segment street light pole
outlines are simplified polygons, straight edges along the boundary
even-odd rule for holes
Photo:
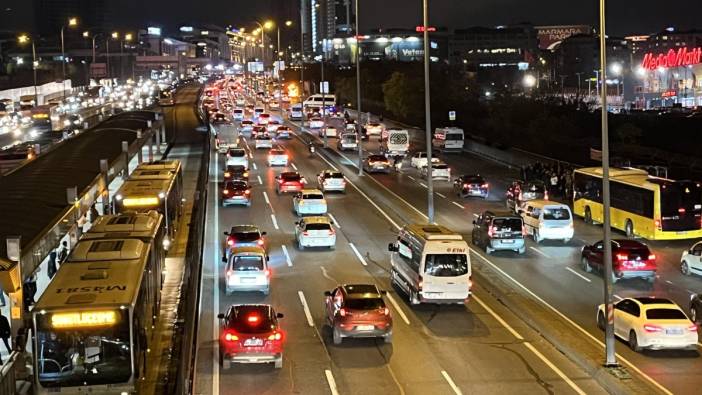
[[[428,0],[423,0],[423,23],[424,69],[425,110],[425,128],[427,156],[427,179],[428,201],[427,215],[429,224],[434,223],[433,176],[431,131],[431,118],[430,95],[430,84],[429,45]]]
[[[65,55],[64,34],[64,30],[65,26],[62,26],[60,32],[61,45],[62,59],[61,57],[62,63],[62,95],[65,100],[65,85],[66,73],[65,66],[66,62]]]
[[[599,17],[600,27],[599,43],[600,47],[600,76],[603,83],[601,94],[602,105],[601,109],[602,137],[602,162],[603,220],[604,266],[605,270],[604,277],[604,302],[606,307],[605,340],[606,357],[605,366],[610,367],[617,366],[615,347],[614,327],[613,283],[612,252],[610,218],[610,199],[608,121],[607,102],[606,75],[606,55],[605,0],[600,0],[600,13]]]
[[[323,132],[323,136],[324,148],[328,148],[328,140],[326,128],[327,128],[326,109],[326,105],[325,101],[326,97],[325,80],[324,76],[325,50],[326,42],[325,40],[322,48],[321,61],[321,79],[320,88],[322,95],[322,118],[324,127]]]
[[[359,0],[355,0],[355,22],[356,48],[355,52],[356,64],[356,79],[357,101],[357,121],[358,151],[358,175],[363,177],[363,149],[362,130],[360,122],[361,112],[362,109],[361,100],[360,64],[360,42],[361,40],[359,32]]]
[[[35,43],[33,39],[32,40],[32,55],[33,59],[32,66],[33,70],[34,90],[34,100],[35,106],[39,104],[38,101],[37,79],[37,66],[38,66],[36,58],[36,52]]]

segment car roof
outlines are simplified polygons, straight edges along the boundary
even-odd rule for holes
[[[233,233],[245,233],[260,232],[259,228],[255,225],[244,224],[242,225],[233,225],[230,230],[230,234]]]
[[[302,189],[301,192],[303,194],[323,194],[321,190],[314,188],[310,188],[308,189]]]
[[[511,212],[512,211],[504,210],[488,210],[483,213],[487,215],[495,217],[511,217],[521,219],[518,215]]]
[[[380,291],[378,289],[375,284],[345,284],[341,286],[348,297],[353,299],[372,298],[377,298],[381,297]]]
[[[643,243],[636,240],[624,239],[613,239],[612,242],[614,244],[621,248],[639,248],[646,247],[647,249],[647,245]]]
[[[331,223],[328,217],[324,216],[307,216],[303,218],[303,220],[306,224],[315,223],[325,223],[331,225]]]
[[[256,254],[257,255],[266,255],[265,251],[262,247],[258,246],[248,246],[246,247],[236,247],[231,249],[230,252],[232,256],[237,254],[248,255]]]
[[[654,297],[650,296],[652,297],[642,297],[630,298],[638,302],[643,305],[670,305],[678,307],[675,303],[670,300],[666,298],[660,298]]]

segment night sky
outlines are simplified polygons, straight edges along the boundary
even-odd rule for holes
[[[242,25],[255,18],[264,19],[268,17],[287,18],[299,18],[297,11],[299,0],[105,0],[113,3],[114,10],[112,18],[116,27],[137,27],[151,24],[172,27],[182,24],[213,23],[220,25]],[[479,25],[488,26],[525,22],[536,24],[584,24],[597,25],[597,0],[429,0],[431,24],[453,28]],[[632,1],[618,0],[608,2],[608,33],[618,35],[659,32],[666,26],[675,26],[681,29],[702,27],[699,17],[702,13],[702,0],[685,0],[667,4],[660,0],[638,0]],[[421,22],[421,0],[361,0],[361,30],[380,27],[413,27]],[[0,0],[0,30],[28,30],[33,24],[31,0]]]

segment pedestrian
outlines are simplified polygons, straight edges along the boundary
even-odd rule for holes
[[[29,312],[29,307],[35,304],[34,297],[37,291],[36,276],[32,273],[23,283],[23,287],[22,291],[24,308],[26,312]]]
[[[554,196],[556,195],[558,188],[558,177],[554,171],[552,174],[551,172],[550,183],[551,195]]]
[[[96,205],[92,205],[90,209],[90,221],[93,225],[99,216],[99,214],[96,208]]]
[[[48,267],[48,271],[47,269],[49,279],[51,280],[56,273],[57,271],[57,266],[56,262],[57,256],[58,255],[56,250],[55,249],[50,252],[49,256]]]
[[[11,329],[9,321],[6,316],[3,315],[1,310],[0,313],[0,337],[5,345],[9,355],[12,353],[12,348],[10,345]],[[0,364],[4,363],[0,357]]]
[[[68,255],[68,245],[67,241],[63,241],[60,246],[59,249],[57,257],[57,261],[59,265],[63,264]]]

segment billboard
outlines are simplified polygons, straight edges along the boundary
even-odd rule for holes
[[[554,49],[560,42],[571,36],[579,34],[591,34],[593,30],[591,26],[587,25],[562,25],[558,26],[536,26],[538,42],[539,42],[539,48],[543,50],[549,49],[550,50]]]
[[[264,67],[262,62],[248,62],[247,65],[248,71],[253,73],[262,72],[264,71]]]
[[[392,40],[380,39],[362,42],[363,48],[361,52],[365,59],[374,60],[392,60],[405,62],[418,61],[422,60],[424,55],[423,43],[422,40],[415,37],[409,37],[407,38],[393,38]]]

